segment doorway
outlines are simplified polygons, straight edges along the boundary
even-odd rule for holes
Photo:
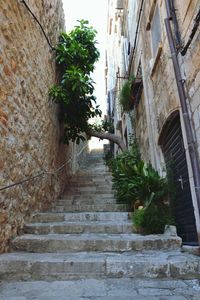
[[[173,181],[175,189],[174,199],[172,204],[174,209],[175,218],[177,229],[178,235],[183,239],[183,244],[192,245],[198,245],[197,233],[193,206],[190,185],[188,173],[188,169],[183,139],[181,127],[180,120],[179,112],[177,111],[172,114],[166,123],[162,131],[159,142],[161,146],[164,156],[166,166],[169,166]]]

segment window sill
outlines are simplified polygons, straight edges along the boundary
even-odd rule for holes
[[[155,71],[158,64],[158,62],[160,58],[162,52],[163,46],[164,45],[160,42],[158,45],[158,46],[155,58],[152,60],[150,74],[151,78],[153,76]]]

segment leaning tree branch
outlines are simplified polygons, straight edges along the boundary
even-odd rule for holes
[[[107,139],[114,143],[115,143],[119,146],[122,151],[126,151],[127,149],[127,148],[122,139],[118,136],[114,134],[107,132],[102,132],[104,131],[99,132],[95,130],[90,128],[90,129],[87,130],[87,134],[90,136],[96,137],[102,139]]]

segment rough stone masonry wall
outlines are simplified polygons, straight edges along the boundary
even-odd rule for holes
[[[186,84],[185,82],[190,108],[191,116],[193,123],[193,128],[195,132],[198,150],[199,158],[200,160],[200,30],[199,27],[196,33],[185,56],[180,62],[182,71],[186,79]],[[191,0],[189,1],[185,1],[181,4],[179,0],[175,2],[177,9],[178,13],[177,14],[181,36],[181,40],[185,46],[193,29],[194,23],[194,19],[196,16],[199,9],[199,0]]]
[[[0,2],[0,187],[14,183],[24,178],[37,174],[42,170],[51,170],[55,169],[67,160],[69,149],[59,144],[59,136],[60,132],[58,120],[58,108],[48,100],[48,89],[56,79],[55,60],[55,55],[51,50],[40,28],[21,1],[17,0],[5,0]],[[69,166],[67,165],[58,176],[47,175],[23,184],[0,192],[0,252],[8,251],[9,247],[9,240],[22,228],[25,221],[34,211],[47,208],[51,203],[61,192]],[[26,2],[42,24],[52,44],[55,45],[59,33],[64,26],[62,4],[61,0],[27,0]]]
[[[154,60],[151,47],[151,30],[146,30],[153,1],[153,0],[145,2],[141,20],[140,31],[135,57],[135,64],[133,68],[133,75],[137,72],[139,58],[141,58],[142,69],[143,73],[143,82],[145,94],[143,101],[146,99],[145,105],[146,111],[138,107],[137,124],[137,130],[140,136],[144,136],[146,129],[139,121],[147,119],[148,134],[150,138],[151,146],[147,150],[148,143],[143,150],[143,145],[141,152],[147,152],[151,153],[151,161],[156,168],[162,172],[164,165],[162,153],[158,141],[160,135],[163,127],[167,119],[173,111],[180,109],[180,103],[175,79],[173,70],[173,66],[164,21],[166,17],[166,8],[165,1],[158,0],[157,2],[159,9],[160,18],[161,36],[162,49],[161,54],[155,65],[154,72],[152,72],[152,63]],[[192,123],[195,132],[198,145],[198,153],[200,154],[200,80],[200,45],[199,41],[200,33],[198,29],[187,53],[180,61],[183,73],[186,78],[186,86],[189,96],[190,108]],[[184,45],[188,40],[194,24],[194,18],[198,11],[198,0],[182,1],[177,0],[175,3],[181,37]]]

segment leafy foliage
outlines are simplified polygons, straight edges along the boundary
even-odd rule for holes
[[[108,164],[112,171],[113,181],[113,188],[115,189],[117,198],[119,202],[125,202],[132,203],[133,199],[133,195],[131,190],[130,188],[130,184],[133,180],[133,177],[135,173],[134,168],[134,167],[140,159],[140,155],[136,144],[133,144],[130,150],[131,151],[126,151],[116,157],[108,162]]]
[[[143,227],[147,233],[155,233],[162,232],[163,226],[172,222],[171,212],[169,206],[169,201],[168,197],[169,193],[169,188],[167,179],[160,176],[157,171],[153,168],[151,164],[148,164],[141,160],[137,145],[134,143],[130,151],[124,152],[109,162],[111,168],[114,182],[113,186],[116,191],[116,195],[119,202],[129,203],[131,208],[134,209],[134,224],[138,227]]]
[[[141,209],[137,209],[133,214],[133,222],[137,229],[144,231],[142,232],[148,234],[154,233],[158,234],[159,233],[163,233],[165,225],[169,224],[173,225],[174,224],[174,220],[171,214],[171,211],[169,206],[164,204],[162,205],[151,204],[151,205],[144,207]]]
[[[89,74],[94,70],[94,64],[99,58],[99,52],[96,46],[96,31],[88,25],[88,21],[81,20],[77,26],[69,33],[63,33],[60,35],[59,42],[56,48],[56,61],[59,67],[60,73],[60,81],[50,89],[50,97],[55,103],[60,104],[61,112],[61,117],[64,127],[63,139],[64,143],[69,143],[70,140],[79,142],[85,139],[83,132],[86,132],[89,127],[88,120],[97,116],[101,116],[101,111],[96,103],[96,99],[93,95],[94,89],[94,83]]]
[[[129,112],[131,109],[131,96],[132,90],[131,92],[132,83],[135,78],[133,75],[129,80],[126,81],[122,87],[121,91],[120,92],[119,100],[120,104],[122,107],[124,112]]]
[[[108,120],[101,120],[101,122],[99,123],[95,123],[93,126],[94,129],[99,132],[103,130],[104,130],[105,132],[114,133],[114,126],[112,122]]]

